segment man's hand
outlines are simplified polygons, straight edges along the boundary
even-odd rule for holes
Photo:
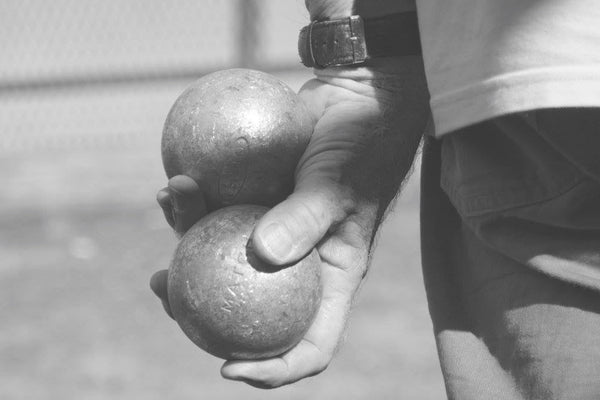
[[[206,204],[201,190],[192,178],[183,175],[179,175],[171,178],[168,183],[168,186],[159,191],[157,195],[157,201],[163,210],[166,219],[170,226],[180,235],[184,234],[190,227],[207,213]]]
[[[224,378],[243,381],[256,387],[269,388],[278,387],[321,372],[328,366],[342,338],[354,297],[367,271],[374,235],[387,207],[396,194],[411,164],[428,116],[427,95],[420,60],[411,57],[401,63],[407,68],[375,76],[367,69],[360,73],[355,70],[347,77],[344,73],[330,72],[306,83],[300,92],[317,121],[311,141],[297,168],[295,192],[271,210],[257,224],[252,239],[258,255],[272,264],[281,265],[296,261],[316,246],[322,261],[322,275],[323,293],[321,306],[312,326],[299,344],[279,357],[256,361],[229,360],[223,365],[221,372]],[[201,192],[188,177],[173,177],[168,188],[159,193],[158,199],[170,224],[179,232],[183,232],[205,213]],[[166,288],[166,272],[160,271],[152,277],[151,285],[169,312]]]

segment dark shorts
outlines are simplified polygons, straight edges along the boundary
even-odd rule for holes
[[[421,204],[423,270],[431,314],[449,399],[600,399],[600,109],[552,109],[505,116],[454,132],[440,140],[427,138],[423,156]]]

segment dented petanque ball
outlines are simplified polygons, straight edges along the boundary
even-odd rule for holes
[[[164,125],[162,140],[162,159],[167,176],[188,175],[197,182],[205,194],[209,210],[235,204],[256,204],[271,207],[285,199],[294,189],[294,170],[310,139],[314,123],[303,100],[288,86],[273,76],[259,71],[244,69],[229,69],[208,74],[195,82],[182,93],[171,108]]]
[[[265,207],[250,205],[237,205],[220,209],[202,218],[184,235],[178,246],[168,272],[168,293],[170,306],[174,317],[183,331],[197,346],[218,357],[225,359],[260,359],[280,355],[299,342],[313,322],[321,300],[320,261],[318,253],[314,250],[295,264],[282,267],[272,266],[258,259],[249,240],[256,223],[268,211]]]

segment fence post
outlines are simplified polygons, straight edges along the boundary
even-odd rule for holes
[[[238,0],[238,36],[237,40],[238,50],[238,66],[246,68],[256,68],[259,63],[261,44],[261,37],[260,33],[263,22],[261,18],[261,11],[260,0]]]

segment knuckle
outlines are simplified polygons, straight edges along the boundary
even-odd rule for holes
[[[304,193],[296,198],[296,208],[297,206],[296,224],[314,229],[321,233],[328,231],[333,224],[340,221],[344,218],[345,214],[340,202],[337,197],[325,190],[320,191],[316,190]]]
[[[326,370],[329,366],[331,361],[331,357],[323,357],[323,358],[316,366],[314,375],[321,373]]]
[[[325,214],[322,210],[318,210],[319,206],[315,203],[318,203],[305,198],[300,198],[298,202],[298,217],[297,221],[299,224],[308,225],[314,227],[318,227],[320,231],[325,219]]]
[[[252,386],[262,389],[271,390],[279,387],[283,385],[271,380],[260,380],[262,381],[246,382],[248,383]]]
[[[259,387],[263,389],[273,389],[292,383],[287,376],[283,377],[279,376],[275,376],[264,376],[257,380],[253,381],[255,387]]]
[[[305,377],[309,377],[317,375],[323,372],[329,367],[332,357],[326,356],[328,355],[323,355],[314,365],[312,370]]]

